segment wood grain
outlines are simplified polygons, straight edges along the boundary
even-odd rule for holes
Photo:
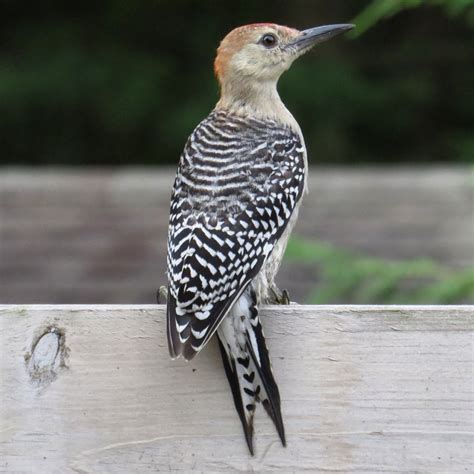
[[[276,377],[280,387],[289,447],[281,448],[276,432],[260,406],[256,415],[256,454],[253,459],[248,453],[218,354],[213,343],[192,363],[169,360],[165,335],[164,307],[158,306],[0,306],[0,473],[133,473],[181,471],[214,472],[474,472],[473,329],[474,306],[435,307],[313,306],[265,307],[263,318]],[[38,370],[43,376],[40,384],[34,375]]]

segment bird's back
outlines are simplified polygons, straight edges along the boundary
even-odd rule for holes
[[[224,111],[215,110],[200,123],[189,138],[181,157],[172,197],[168,243],[168,276],[169,280],[168,333],[171,355],[176,356],[183,354],[188,360],[203,347],[233,303],[259,271],[286,227],[303,191],[305,178],[305,154],[300,135],[289,127],[270,120],[241,117]]]
[[[189,138],[181,157],[177,179],[174,187],[173,198],[184,199],[193,209],[193,214],[201,212],[217,217],[221,214],[231,214],[236,217],[247,208],[247,204],[266,191],[269,192],[271,184],[269,177],[285,167],[292,153],[299,158],[300,152],[295,150],[302,145],[298,134],[287,127],[270,120],[261,120],[236,116],[222,111],[214,111],[199,124]]]

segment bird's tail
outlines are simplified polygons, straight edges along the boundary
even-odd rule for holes
[[[225,371],[231,388],[236,409],[239,415],[250,452],[253,456],[253,418],[257,403],[261,402],[269,416],[273,420],[283,446],[286,446],[285,433],[281,412],[281,407],[279,391],[272,372],[271,365],[257,308],[255,291],[250,287],[239,299],[218,329],[218,338]]]

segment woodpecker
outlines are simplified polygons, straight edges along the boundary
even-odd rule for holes
[[[286,445],[279,390],[274,378],[258,310],[259,305],[274,302],[274,295],[281,295],[274,282],[290,233],[295,223],[306,186],[307,168],[307,155],[301,128],[280,99],[277,89],[278,80],[297,58],[319,43],[354,28],[348,24],[321,26],[302,31],[270,23],[257,23],[236,28],[225,37],[218,48],[214,66],[221,93],[220,99],[210,114],[195,129],[189,138],[181,155],[172,193],[168,239],[167,267],[168,283],[167,312],[167,337],[171,358],[182,357],[189,362],[217,332],[224,367],[249,450],[253,456],[253,420],[256,404],[260,402],[274,423],[282,443]]]

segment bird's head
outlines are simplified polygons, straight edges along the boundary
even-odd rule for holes
[[[302,31],[287,27],[269,23],[258,23],[239,27],[231,31],[222,41],[217,51],[214,69],[224,95],[228,89],[237,91],[242,88],[252,88],[252,84],[275,86],[281,74],[289,68],[295,59],[307,52],[317,44],[352,29],[354,25],[346,24],[340,24],[316,27]]]

